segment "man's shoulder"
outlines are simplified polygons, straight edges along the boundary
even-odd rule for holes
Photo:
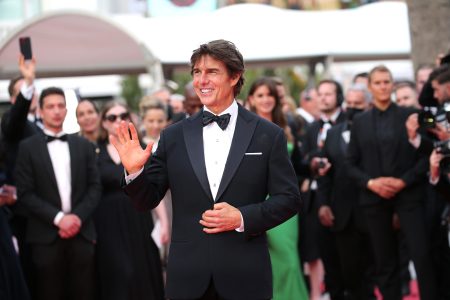
[[[368,122],[371,115],[373,109],[370,109],[355,115],[352,121],[353,121],[353,125],[360,123]]]
[[[256,128],[257,130],[261,130],[267,133],[277,134],[278,133],[283,130],[279,126],[272,122],[265,119],[254,113],[243,108],[239,110],[238,116],[244,120],[245,121],[240,123],[243,124],[247,124],[251,123],[256,122]]]
[[[36,133],[36,134],[26,137],[20,141],[19,140],[18,146],[19,144],[19,153],[22,152],[29,152],[33,153],[39,151],[40,148],[39,145],[43,140],[43,133]]]

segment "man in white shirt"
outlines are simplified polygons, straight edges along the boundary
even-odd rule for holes
[[[94,247],[96,236],[93,222],[91,217],[100,197],[101,189],[98,171],[96,166],[94,149],[87,140],[76,135],[69,136],[61,130],[67,112],[64,92],[58,88],[48,88],[42,91],[39,101],[44,127],[43,132],[26,139],[20,144],[15,175],[17,184],[18,198],[29,211],[26,238],[32,249],[32,261],[36,276],[35,299],[49,300],[72,299],[94,299]]]

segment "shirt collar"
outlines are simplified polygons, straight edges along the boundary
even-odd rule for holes
[[[235,99],[233,101],[230,106],[219,114],[219,116],[225,114],[229,113],[230,115],[230,120],[228,125],[225,131],[226,132],[233,134],[237,121],[238,109],[238,105]],[[209,110],[205,105],[203,108],[204,110],[214,114],[214,113]]]
[[[229,107],[219,114],[217,115],[222,115],[228,113],[232,116],[235,116],[238,112],[238,106],[235,99]],[[213,113],[215,116],[216,114],[214,113],[205,106],[202,108],[206,111]]]
[[[298,108],[297,110],[298,114],[302,116],[308,123],[311,123],[315,121],[315,120],[314,116],[307,111],[302,108]]]
[[[65,131],[61,131],[56,134],[53,132],[45,128],[44,127],[43,131],[46,135],[56,137],[60,137],[66,134],[66,133],[63,132]]]
[[[322,116],[320,118],[325,122],[329,121],[333,123],[336,123],[337,118],[338,118],[341,111],[341,110],[339,107],[333,114],[330,118],[328,118],[324,115],[320,115]]]
[[[374,105],[373,107],[376,113],[381,114],[383,114],[392,110],[395,105],[396,107],[396,104],[392,102],[391,101],[389,105],[385,110],[381,110]]]

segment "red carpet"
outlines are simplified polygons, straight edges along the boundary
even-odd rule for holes
[[[417,281],[416,280],[412,280],[410,283],[410,291],[411,291],[410,295],[403,298],[403,300],[418,300],[420,299],[418,291]],[[382,298],[378,290],[376,290],[377,299],[380,300],[382,300]]]

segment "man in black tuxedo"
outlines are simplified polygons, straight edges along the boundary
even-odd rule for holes
[[[322,283],[323,272],[322,261],[325,268],[325,280],[326,288],[330,295],[331,299],[341,299],[344,295],[343,285],[334,238],[329,232],[327,228],[324,229],[319,223],[318,216],[318,202],[316,201],[317,179],[318,175],[330,167],[325,158],[322,158],[321,152],[329,129],[347,119],[341,108],[344,98],[342,87],[337,81],[326,79],[319,82],[317,87],[318,101],[318,107],[320,111],[320,119],[312,123],[307,129],[303,144],[302,152],[305,154],[304,161],[312,171],[309,181],[309,189],[304,195],[304,201],[301,214],[304,218],[300,218],[300,252],[302,260],[307,263],[310,270],[309,278],[311,287],[311,297],[314,298],[320,297],[320,287]]]
[[[157,150],[151,157],[149,167],[142,168],[150,155],[151,145],[143,151],[138,141],[135,126],[122,122],[117,138],[109,137],[120,154],[123,165],[128,173],[126,191],[138,209],[148,210],[157,206],[169,187],[172,193],[173,209],[173,231],[168,265],[166,295],[171,299],[270,299],[272,295],[272,279],[270,260],[265,232],[295,215],[298,209],[300,199],[296,177],[287,152],[287,142],[282,129],[244,109],[235,100],[243,84],[244,65],[242,56],[233,43],[223,40],[216,40],[200,46],[191,56],[191,69],[194,87],[204,106],[202,111],[165,129],[162,133]]]
[[[359,206],[358,188],[348,175],[345,166],[346,151],[350,140],[350,132],[353,116],[368,109],[370,104],[370,95],[364,84],[355,84],[347,90],[345,99],[347,120],[335,126],[328,131],[322,152],[323,157],[327,158],[331,166],[325,175],[318,179],[318,186],[316,197],[319,207],[318,213],[321,224],[329,229],[335,237],[338,254],[344,280],[348,300],[353,299],[375,299],[373,285],[367,277],[369,266],[369,261],[373,261],[368,237],[367,227]]]
[[[94,245],[96,237],[94,226],[91,216],[100,198],[101,188],[98,171],[96,166],[94,149],[88,141],[76,135],[65,135],[61,129],[67,112],[64,92],[58,88],[48,88],[42,91],[39,102],[44,124],[43,134],[37,134],[20,143],[16,169],[16,180],[19,198],[29,211],[26,235],[26,241],[31,245],[33,265],[36,273],[36,300],[82,299],[94,299]]]
[[[374,105],[372,109],[357,116],[353,122],[347,160],[350,176],[360,188],[360,202],[367,222],[370,238],[373,246],[377,270],[378,285],[385,299],[402,299],[400,279],[396,236],[392,222],[393,213],[398,213],[401,229],[404,233],[417,274],[421,299],[437,299],[435,278],[429,248],[429,242],[426,236],[423,211],[424,188],[427,165],[426,157],[419,155],[408,141],[405,122],[412,111],[406,108],[399,107],[390,100],[393,87],[393,80],[389,69],[383,66],[377,66],[369,74],[369,83],[368,87],[373,97]]]

